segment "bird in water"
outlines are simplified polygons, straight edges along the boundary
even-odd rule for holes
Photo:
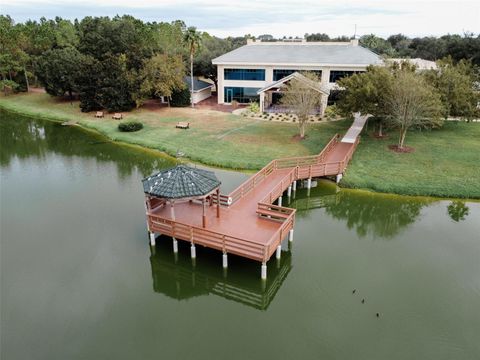
[[[361,303],[364,304],[365,303],[365,299],[362,299]]]
[[[379,318],[380,316],[380,314],[378,313],[376,313],[376,317]]]
[[[356,289],[353,289],[352,294],[355,294],[356,293]]]

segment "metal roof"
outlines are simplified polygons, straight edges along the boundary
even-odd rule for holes
[[[221,185],[221,183],[217,178],[213,172],[195,168],[185,165],[177,165],[177,166],[164,170],[156,174],[150,176],[142,180],[145,193],[157,197],[169,199],[174,199],[198,197],[208,194]]]
[[[367,49],[361,46],[351,45],[332,45],[301,43],[268,45],[268,43],[245,45],[212,60],[213,64],[285,64],[294,64],[324,65],[328,64],[351,65],[368,65],[381,64],[382,60],[378,55]]]
[[[213,84],[200,80],[199,79],[194,77],[193,88],[194,86],[194,92],[197,92],[213,86]],[[191,81],[190,76],[185,76],[184,79],[185,84],[188,86],[189,91],[191,91]]]

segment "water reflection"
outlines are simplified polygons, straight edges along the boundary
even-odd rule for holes
[[[464,201],[456,200],[457,201],[453,201],[447,206],[447,210],[448,214],[453,221],[457,222],[465,220],[466,218],[469,214],[469,208],[465,203]]]
[[[86,136],[84,130],[51,122],[21,117],[1,111],[0,142],[1,146],[0,159],[0,166],[5,167],[9,166],[13,158],[25,159],[33,157],[39,160],[46,160],[46,155],[50,152],[70,157],[93,158],[102,162],[112,162],[117,166],[119,177],[123,179],[132,174],[133,170],[138,170],[144,175],[150,174],[155,170],[167,167],[173,164],[171,159],[146,151],[125,146],[119,146],[107,141],[104,137],[91,133]]]
[[[156,247],[150,258],[154,291],[178,300],[182,300],[204,295],[212,294],[262,310],[266,310],[273,300],[278,290],[292,268],[292,259],[290,251],[282,251],[281,260],[273,258],[268,262],[268,277],[266,281],[259,280],[260,267],[258,263],[229,255],[229,270],[223,270],[221,266],[221,252],[197,246],[197,258],[194,266],[189,255],[189,244],[179,241],[179,254],[173,254],[171,238],[162,236],[157,241]]]
[[[311,189],[310,195],[303,189],[297,192],[296,197],[290,205],[298,209],[297,216],[307,218],[314,213],[305,210],[317,208],[325,208],[325,213],[336,219],[344,220],[348,229],[354,229],[359,237],[370,235],[374,237],[391,238],[395,236],[410,225],[414,223],[419,216],[422,208],[433,201],[425,198],[398,196],[389,194],[377,194],[338,188],[334,183],[326,181],[320,181],[318,187]],[[461,219],[468,215],[468,207],[465,214],[464,209],[460,204],[456,204],[452,209],[453,214]]]

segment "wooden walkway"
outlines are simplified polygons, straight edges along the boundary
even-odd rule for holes
[[[297,180],[306,180],[309,185],[312,178],[328,176],[342,176],[358,144],[360,131],[356,131],[357,135],[353,142],[341,142],[339,135],[335,135],[318,155],[273,160],[262,169],[243,183],[228,195],[212,196],[211,201],[212,205],[207,207],[206,213],[207,217],[206,228],[202,227],[202,204],[194,201],[175,204],[175,219],[172,219],[170,209],[165,203],[147,204],[147,219],[149,232],[162,234],[191,243],[193,247],[197,244],[221,251],[225,254],[233,254],[262,262],[266,272],[266,263],[275,252],[280,255],[280,245],[287,236],[292,240],[295,220],[295,209],[281,206],[282,198],[285,191],[289,194],[296,189]],[[216,217],[217,205],[221,207],[221,217]],[[357,114],[355,119],[360,121],[364,118]],[[355,127],[360,122],[354,122]],[[262,266],[262,278],[264,270]]]

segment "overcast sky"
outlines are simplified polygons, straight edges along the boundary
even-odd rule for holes
[[[1,0],[1,13],[10,15],[16,21],[21,22],[28,19],[51,18],[58,16],[69,19],[82,18],[86,16],[109,16],[129,14],[146,21],[172,21],[178,19],[184,20],[188,25],[221,37],[230,36],[239,36],[249,33],[253,35],[270,34],[277,36],[302,36],[306,33],[326,32],[330,35],[353,35],[357,24],[357,36],[372,33],[382,36],[399,33],[411,36],[441,35],[448,33],[462,34],[467,31],[480,34],[480,1],[422,0],[417,1],[385,0],[380,1],[338,0],[319,1],[307,0],[238,0],[234,1],[206,0],[101,0],[61,0]]]

